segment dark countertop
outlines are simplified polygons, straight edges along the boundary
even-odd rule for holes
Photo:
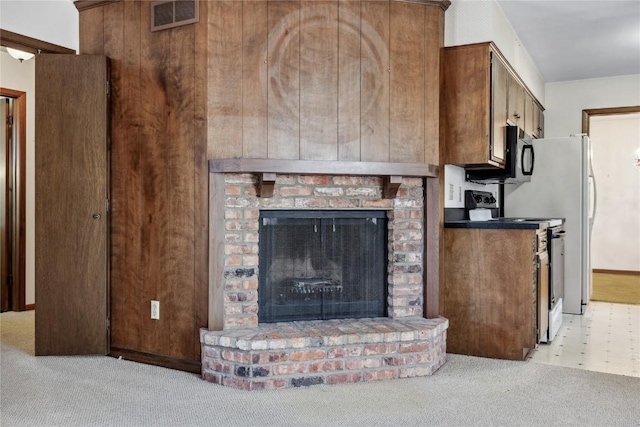
[[[499,218],[499,219],[487,221],[478,221],[464,220],[448,221],[444,222],[444,228],[456,228],[479,229],[532,229],[530,230],[544,229],[548,228],[548,222],[539,220],[533,220],[515,221],[514,219],[504,218]]]
[[[549,222],[553,221],[552,226],[565,223],[563,218],[551,218],[547,219],[537,218],[507,218],[497,217],[498,213],[498,209],[492,209],[491,216],[497,219],[486,221],[472,221],[468,219],[468,213],[462,208],[445,208],[444,228],[490,229],[530,229],[532,230],[545,229],[550,226]]]

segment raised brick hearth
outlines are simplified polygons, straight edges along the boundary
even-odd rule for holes
[[[332,384],[413,377],[429,375],[436,371],[446,360],[446,331],[448,324],[447,319],[427,319],[415,317],[406,317],[397,319],[384,318],[314,321],[263,324],[258,327],[223,331],[202,331],[201,338],[203,345],[203,377],[208,381],[247,390],[275,389],[323,384]]]
[[[217,190],[224,188],[224,198],[217,198],[225,205],[218,207],[219,219],[212,216],[213,221],[224,221],[216,244],[224,259],[224,267],[216,276],[215,286],[219,289],[221,331],[201,330],[203,376],[206,381],[249,390],[364,381],[430,375],[445,362],[447,319],[423,319],[424,188],[422,178],[405,176],[394,198],[384,198],[385,190],[383,178],[374,176],[277,175],[271,197],[259,197],[260,185],[257,174],[223,173],[217,185]],[[260,211],[264,209],[378,209],[386,211],[388,224],[387,307],[388,317],[380,318],[301,321],[284,323],[258,324],[259,230]]]

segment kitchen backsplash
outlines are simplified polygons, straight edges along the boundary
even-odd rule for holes
[[[465,171],[463,167],[452,165],[445,165],[444,204],[444,208],[464,208],[464,190],[475,190],[488,191],[492,193],[497,200],[498,198],[498,184],[491,184],[485,185],[465,181]]]

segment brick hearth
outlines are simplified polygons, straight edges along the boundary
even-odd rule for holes
[[[278,175],[274,185],[272,197],[258,197],[259,183],[256,174],[224,173],[224,269],[220,284],[224,297],[223,306],[222,331],[201,330],[203,378],[209,381],[243,389],[280,388],[327,383],[352,382],[429,375],[444,363],[448,322],[444,319],[423,319],[424,179],[405,176],[395,198],[384,198],[383,178],[373,176]],[[387,270],[388,292],[388,318],[356,319],[258,324],[259,220],[261,209],[379,209],[387,211],[388,227],[388,257]]]
[[[397,319],[384,318],[314,321],[262,324],[258,327],[223,331],[201,331],[201,340],[203,347],[203,378],[210,382],[247,390],[275,389],[323,384],[332,384],[402,378],[431,375],[446,361],[446,331],[448,324],[447,319],[427,319],[415,317],[405,317]]]

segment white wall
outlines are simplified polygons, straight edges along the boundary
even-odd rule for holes
[[[504,56],[538,100],[545,105],[545,89],[544,82],[535,64],[524,47],[520,43],[516,33],[495,0],[452,0],[452,4],[445,14],[445,46],[450,46],[482,42],[493,41]]]
[[[546,87],[545,137],[559,137],[582,132],[582,109],[608,108],[640,105],[640,75],[630,75],[617,77],[548,83]]]
[[[26,36],[72,49],[78,51],[79,41],[79,20],[76,8],[71,0],[0,0],[0,28]]]
[[[640,113],[591,117],[590,124],[591,149],[593,156],[592,161],[597,191],[596,212],[592,236],[592,267],[596,269],[640,271],[640,167],[635,165],[635,158],[640,147]]]
[[[34,231],[35,193],[34,189],[35,171],[34,135],[35,109],[34,95],[35,89],[35,60],[25,61],[21,63],[10,56],[4,51],[0,51],[0,87],[26,92],[27,118],[26,141],[26,199],[25,204],[26,212],[26,239],[25,254],[26,258],[25,285],[25,304],[35,304],[35,285],[34,276],[35,272],[34,257],[35,238]]]

